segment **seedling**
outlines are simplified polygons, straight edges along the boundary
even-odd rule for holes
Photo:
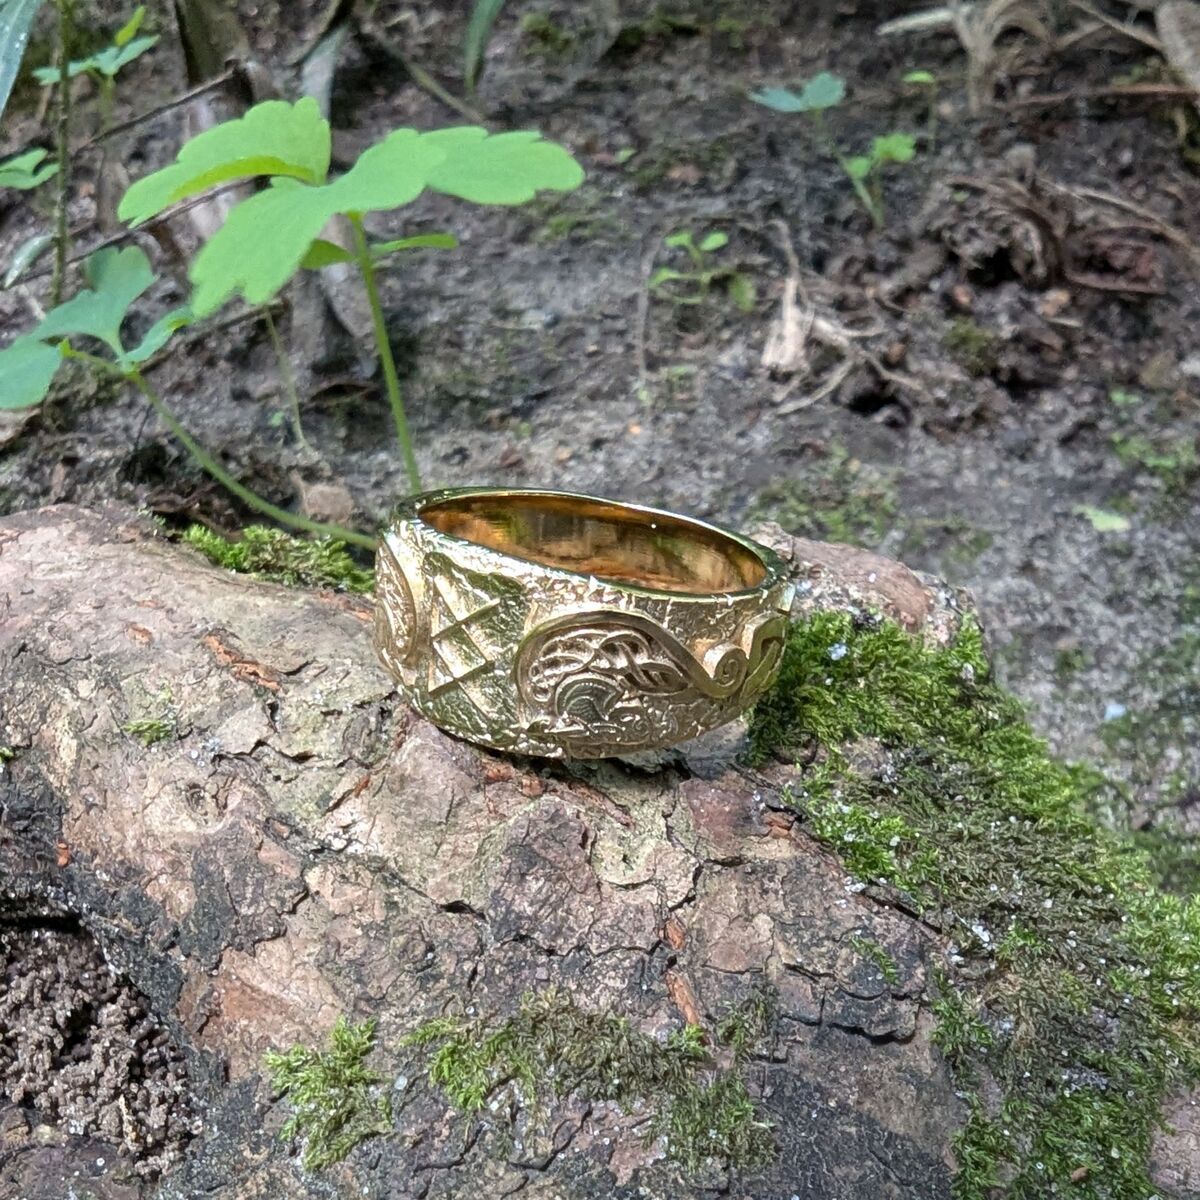
[[[453,249],[458,241],[447,233],[425,234],[372,244],[364,226],[364,214],[408,205],[427,189],[482,204],[513,205],[529,202],[540,190],[571,191],[582,183],[583,172],[568,151],[530,131],[491,134],[481,127],[459,127],[423,133],[399,128],[365,151],[347,173],[330,181],[330,128],[312,97],[291,104],[269,100],[250,109],[245,116],[202,133],[182,148],[175,163],[133,184],[120,205],[119,215],[137,226],[178,202],[234,180],[265,176],[270,185],[237,205],[193,261],[188,274],[194,286],[191,309],[197,318],[211,315],[236,293],[255,306],[268,303],[301,268],[315,269],[339,262],[355,263],[361,275],[373,317],[374,335],[398,438],[412,488],[420,490],[420,480],[378,290],[376,263],[392,254],[422,248]],[[340,214],[348,218],[354,238],[350,249],[319,237],[329,221]]]
[[[189,309],[173,309],[151,325],[139,343],[127,349],[121,331],[133,303],[156,281],[146,254],[137,246],[102,249],[88,259],[84,271],[89,286],[49,312],[37,327],[0,352],[0,409],[14,409],[33,406],[44,399],[62,362],[71,357],[135,387],[200,466],[248,505],[286,525],[334,537],[370,548],[375,541],[363,534],[313,521],[275,506],[238,482],[183,426],[142,374],[141,366],[168,342],[173,333],[191,321]],[[109,352],[107,357],[77,348],[79,341],[99,343]]]
[[[927,102],[927,122],[926,133],[927,147],[931,153],[936,152],[938,115],[937,110],[939,87],[937,77],[929,70],[913,70],[903,76],[903,83],[911,87],[921,89],[925,94]]]
[[[829,133],[823,112],[839,105],[845,97],[845,83],[840,77],[824,71],[810,80],[798,94],[786,88],[773,87],[761,89],[750,97],[755,102],[782,113],[809,113],[817,140],[840,165],[877,230],[884,227],[886,218],[882,195],[881,171],[888,163],[905,163],[911,161],[915,153],[915,144],[911,135],[896,133],[875,138],[868,155],[846,156]]]
[[[11,188],[18,190],[30,190],[39,186],[54,176],[59,169],[55,162],[43,162],[48,153],[45,149],[37,148],[0,163],[0,189]]]
[[[708,232],[697,245],[692,232],[683,230],[671,234],[664,239],[666,247],[685,251],[693,269],[684,271],[662,266],[651,276],[648,285],[651,291],[663,295],[673,303],[683,305],[697,305],[703,303],[715,288],[723,288],[736,307],[746,313],[753,311],[756,300],[756,288],[750,277],[728,265],[719,265],[713,260],[716,253],[728,245],[728,235],[720,231]]]
[[[154,46],[160,39],[156,36],[136,36],[145,18],[145,6],[139,6],[127,22],[114,36],[113,43],[105,49],[83,59],[71,61],[66,72],[69,79],[86,73],[96,80],[100,95],[101,132],[107,132],[111,122],[116,76],[122,68]],[[60,82],[61,72],[58,66],[36,68],[33,73],[38,82],[45,86],[52,86]]]

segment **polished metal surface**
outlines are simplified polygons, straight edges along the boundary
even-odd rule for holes
[[[553,757],[594,758],[668,747],[729,721],[745,710],[773,679],[781,657],[792,590],[784,566],[771,552],[746,538],[676,514],[563,492],[459,488],[415,497],[397,508],[378,554],[376,640],[381,658],[415,708],[448,732],[500,750]]]

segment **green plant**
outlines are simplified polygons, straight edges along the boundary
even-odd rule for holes
[[[64,359],[74,358],[135,387],[203,469],[248,505],[282,523],[311,532],[333,536],[369,548],[375,544],[368,536],[317,522],[277,507],[237,481],[192,437],[146,379],[141,366],[168,342],[173,333],[193,319],[188,308],[173,309],[149,327],[139,343],[127,349],[121,332],[132,305],[156,280],[146,254],[137,246],[102,249],[88,259],[84,271],[89,286],[49,312],[38,326],[0,352],[0,375],[6,386],[0,397],[0,409],[26,408],[42,401]],[[112,357],[105,357],[76,348],[71,339],[99,342]]]
[[[313,99],[307,97],[293,104],[269,100],[187,142],[173,164],[133,184],[122,201],[118,214],[136,226],[178,202],[239,178],[265,177],[270,185],[237,205],[190,265],[195,316],[209,316],[236,293],[257,306],[271,300],[300,268],[318,268],[339,262],[353,263],[359,270],[372,312],[375,339],[398,438],[412,488],[419,491],[420,479],[379,294],[376,264],[391,254],[421,248],[452,248],[458,244],[452,235],[437,233],[371,243],[364,225],[365,214],[406,206],[427,189],[482,204],[513,205],[527,202],[540,191],[571,191],[582,182],[582,169],[565,149],[529,131],[491,135],[481,127],[459,127],[420,133],[411,129],[396,130],[365,151],[347,173],[330,181],[330,128]],[[348,218],[353,234],[352,250],[320,238],[321,231],[335,215]]]
[[[886,226],[886,216],[882,193],[882,172],[885,165],[909,163],[915,155],[915,142],[911,135],[898,133],[875,137],[867,155],[848,156],[841,150],[829,132],[824,117],[825,110],[839,106],[845,97],[845,83],[840,77],[828,72],[822,72],[809,81],[799,93],[780,87],[763,88],[749,96],[753,101],[780,113],[805,113],[810,117],[818,142],[838,162],[877,230]]]
[[[863,880],[884,879],[906,895],[905,906],[934,918],[959,951],[934,978],[932,1005],[939,1043],[968,1106],[968,1119],[954,1140],[959,1200],[1041,1200],[1052,1195],[1088,1200],[1143,1200],[1154,1192],[1146,1168],[1164,1099],[1200,1081],[1200,899],[1162,893],[1144,851],[1094,822],[1095,792],[1107,782],[1098,772],[1056,761],[1030,727],[1023,709],[992,677],[979,628],[968,619],[949,645],[932,645],[891,622],[860,612],[821,612],[791,627],[778,682],[752,715],[751,740],[759,756],[778,748],[801,750],[792,800],[809,828]]]
[[[926,137],[928,150],[932,153],[936,151],[938,122],[937,108],[939,91],[938,79],[931,71],[919,69],[910,71],[904,75],[902,82],[910,87],[920,88],[925,94],[927,103],[927,114]]]
[[[469,91],[474,91],[483,67],[483,61],[492,28],[504,5],[505,0],[475,0],[464,40],[463,55],[463,71],[464,81]]]
[[[118,30],[109,46],[85,58],[69,61],[66,77],[72,78],[88,73],[97,83],[100,95],[101,131],[106,132],[110,125],[115,87],[115,79],[121,69],[158,43],[158,36],[136,36],[145,18],[145,6],[139,6],[125,24]],[[61,72],[58,66],[35,68],[33,75],[42,86],[52,86],[60,82]]]
[[[759,993],[726,1015],[718,1027],[717,1042],[731,1050],[734,1066],[719,1070],[708,1053],[704,1032],[697,1026],[685,1026],[659,1041],[635,1029],[627,1017],[586,1011],[560,990],[525,994],[517,1013],[498,1024],[439,1016],[406,1036],[405,1044],[429,1050],[429,1077],[463,1113],[476,1113],[501,1089],[511,1086],[517,1097],[536,1117],[548,1101],[576,1093],[592,1101],[611,1101],[628,1111],[645,1106],[648,1138],[664,1135],[668,1154],[688,1171],[695,1171],[712,1161],[744,1167],[763,1166],[773,1154],[771,1129],[748,1093],[741,1069],[764,1034],[771,1015],[769,998]]]
[[[141,742],[147,748],[174,735],[177,726],[170,688],[164,687],[150,699],[156,711],[148,715],[131,719],[121,726],[122,731]]]
[[[756,289],[750,277],[731,266],[714,263],[713,256],[728,245],[728,235],[720,231],[709,232],[697,244],[692,233],[685,230],[669,234],[663,241],[667,247],[684,251],[691,264],[691,270],[683,271],[665,266],[657,269],[648,281],[649,290],[667,297],[673,304],[696,305],[703,303],[715,288],[722,288],[740,311],[748,313],[753,311],[756,301]]]
[[[20,68],[35,17],[42,5],[43,0],[0,0],[0,116],[2,116]]]
[[[374,1136],[390,1134],[392,1113],[389,1095],[374,1090],[381,1078],[364,1064],[374,1044],[375,1022],[373,1018],[355,1026],[341,1015],[331,1032],[328,1051],[319,1051],[297,1045],[285,1052],[268,1052],[264,1059],[276,1090],[289,1100],[294,1110],[281,1131],[282,1138],[302,1137],[305,1142],[302,1162],[307,1169],[319,1169],[342,1160],[360,1142]]]
[[[184,533],[183,540],[201,552],[215,564],[236,572],[250,574],[292,586],[337,588],[356,593],[370,593],[374,586],[374,572],[358,567],[346,551],[344,544],[331,538],[301,539],[271,527],[252,525],[243,529],[238,540],[227,539],[200,525],[192,525]]]
[[[12,188],[18,190],[30,190],[39,186],[54,176],[58,170],[57,164],[53,162],[47,163],[43,162],[49,152],[39,147],[0,163],[0,188]]]

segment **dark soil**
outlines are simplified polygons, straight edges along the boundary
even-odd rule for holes
[[[129,1157],[137,1174],[154,1176],[178,1160],[193,1131],[184,1056],[134,987],[109,966],[95,941],[72,920],[0,924],[0,1094],[33,1111],[41,1122],[59,1126],[70,1135],[107,1141]]]
[[[738,524],[766,515],[808,535],[857,541],[974,591],[1004,680],[1032,706],[1036,723],[1062,755],[1100,764],[1121,786],[1102,792],[1105,815],[1175,847],[1200,834],[1200,361],[1197,348],[1200,187],[1186,145],[1196,112],[1177,100],[1094,98],[1021,106],[1031,95],[1103,88],[1128,77],[1166,78],[1144,44],[1116,34],[1093,35],[1053,52],[1020,35],[1005,40],[994,106],[969,114],[964,53],[949,33],[880,39],[877,23],[920,4],[779,0],[655,5],[645,0],[584,5],[528,0],[508,4],[493,38],[476,103],[496,128],[536,128],[571,147],[588,172],[579,192],[512,210],[485,210],[434,198],[374,222],[378,233],[449,228],[462,240],[457,253],[414,256],[387,276],[385,296],[426,484],[542,485],[629,498]],[[294,438],[263,324],[249,317],[189,335],[154,371],[155,382],[186,422],[248,484],[280,502],[334,510],[347,493],[356,524],[371,529],[407,487],[369,351],[328,318],[312,323],[312,296],[297,292],[289,329],[311,452]],[[0,512],[56,501],[131,500],[177,524],[195,520],[233,531],[250,517],[196,469],[136,397],[76,375],[41,414],[0,416]],[[437,127],[463,119],[412,83],[395,57],[398,48],[456,91],[466,4],[378,4],[343,49],[331,107],[340,165],[393,126]],[[845,76],[850,94],[829,128],[850,154],[894,129],[920,134],[917,160],[884,179],[888,226],[877,232],[802,117],[778,115],[748,101],[748,89],[802,80],[826,68]],[[698,306],[643,296],[654,267],[676,262],[662,237],[682,229],[728,233],[719,261],[753,279],[758,302],[743,314],[719,286]],[[294,95],[291,60],[317,27],[319,4],[240,3],[255,53]],[[800,370],[772,375],[760,363],[793,256],[815,321]],[[121,80],[118,118],[168,100],[187,85],[171,29]],[[134,178],[170,159],[184,134],[178,109],[125,134],[116,155]],[[0,263],[48,221],[47,189],[0,196]],[[102,238],[95,225],[96,152],[81,153],[73,219],[81,251]],[[49,139],[26,87],[4,120],[3,153]],[[27,327],[48,281],[0,293],[0,326],[7,337]],[[152,293],[150,319],[181,294],[182,265],[143,236],[167,281]],[[928,144],[927,101],[901,77],[918,66],[939,77],[937,147]],[[85,5],[84,25],[112,29],[121,5]],[[842,351],[814,331],[834,327],[855,335]],[[81,131],[93,120],[94,98],[80,90]],[[1061,34],[1072,27],[1065,3],[1051,13]]]

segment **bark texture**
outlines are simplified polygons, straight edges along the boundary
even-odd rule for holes
[[[291,590],[217,570],[123,509],[95,513],[59,506],[0,522],[0,744],[14,752],[0,775],[0,936],[12,979],[32,961],[75,999],[67,1022],[48,985],[22,998],[21,1012],[40,1012],[47,1063],[74,1054],[79,1081],[32,1109],[0,1108],[0,1196],[62,1196],[66,1178],[79,1198],[479,1197],[689,1197],[720,1190],[741,1197],[845,1200],[948,1196],[959,1104],[931,1036],[925,980],[942,947],[932,931],[879,896],[853,887],[835,858],[803,836],[779,795],[788,773],[736,768],[725,739],[645,767],[611,762],[575,767],[505,759],[448,738],[406,710],[373,655],[370,604],[348,596]],[[776,1160],[757,1174],[683,1177],[657,1144],[644,1145],[636,1114],[571,1096],[549,1113],[455,1114],[399,1040],[418,1023],[452,1008],[504,1018],[526,992],[558,985],[588,1010],[620,1012],[651,1035],[694,1022],[709,1028],[765,981],[778,993],[777,1016],[746,1071],[747,1085],[775,1126]],[[345,1162],[312,1176],[276,1133],[288,1113],[261,1073],[266,1049],[322,1042],[339,1015],[379,1018],[376,1063],[392,1082],[396,1135],[363,1143]],[[890,561],[763,532],[797,567],[801,609],[869,603],[938,640],[953,633],[960,598]],[[125,1072],[88,1068],[113,1027],[130,1055]],[[897,967],[889,981],[860,949],[879,945]]]

